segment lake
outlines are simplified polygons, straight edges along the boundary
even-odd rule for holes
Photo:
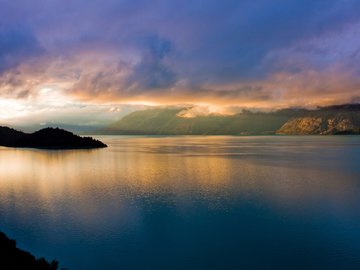
[[[113,269],[209,269],[360,269],[360,136],[297,137],[275,136],[248,137],[212,136],[97,136],[110,146],[106,149],[54,151],[0,147],[0,230],[17,240],[18,246],[36,255],[59,260],[62,267],[72,270]]]

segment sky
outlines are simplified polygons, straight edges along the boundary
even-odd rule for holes
[[[232,113],[244,108],[269,110],[287,107],[313,107],[335,104],[360,102],[360,0],[207,0],[50,0],[0,0],[0,124],[18,124],[35,123],[42,125],[52,122],[85,125],[99,125],[115,121],[132,111],[154,106],[192,105],[213,112]]]

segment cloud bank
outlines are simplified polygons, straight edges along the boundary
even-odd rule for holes
[[[25,0],[10,1],[0,0],[0,99],[25,102],[35,110],[42,106],[39,98],[43,89],[50,88],[70,103],[107,106],[106,111],[116,104],[202,104],[263,108],[274,108],[290,106],[311,106],[349,102],[358,102],[360,94],[360,16],[360,2],[356,0],[273,0],[245,1],[225,0],[194,1],[96,0],[92,1],[78,0],[69,1]]]

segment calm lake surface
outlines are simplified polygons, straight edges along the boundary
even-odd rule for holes
[[[38,256],[59,260],[62,266],[70,270],[115,269],[237,269],[360,269],[360,136],[328,137],[220,137],[192,136],[153,137],[102,136],[97,137],[109,145],[108,149],[67,151],[50,151],[27,149],[0,148],[0,230],[17,240],[19,246]]]

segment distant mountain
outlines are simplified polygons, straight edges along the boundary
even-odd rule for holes
[[[139,135],[256,135],[277,134],[298,135],[323,134],[358,134],[360,125],[360,105],[351,104],[323,107],[316,110],[296,109],[286,109],[268,113],[244,111],[241,113],[233,115],[224,115],[210,114],[205,116],[201,115],[193,117],[184,117],[182,113],[190,108],[159,108],[133,112],[109,126],[99,131],[100,134]]]
[[[16,247],[16,242],[10,239],[4,234],[0,232],[0,269],[12,269],[45,270],[54,270],[58,269],[58,261],[47,262],[44,258],[37,259],[31,254]]]
[[[90,137],[81,137],[70,132],[62,129],[56,128],[45,128],[36,132],[29,134],[6,127],[0,127],[0,146],[17,147],[42,148],[45,149],[82,149],[99,148],[106,147],[106,145],[100,141],[94,139]]]
[[[206,116],[188,117],[182,117],[180,113],[188,108],[162,108],[134,112],[126,116],[123,119],[98,132],[104,134],[121,134],[126,135],[135,134],[154,135],[158,134],[171,135],[221,135],[268,134],[273,134],[287,122],[291,117],[296,116],[301,112],[297,110],[285,110],[272,113],[254,113],[247,111],[240,114],[232,115],[221,115],[211,114]]]

